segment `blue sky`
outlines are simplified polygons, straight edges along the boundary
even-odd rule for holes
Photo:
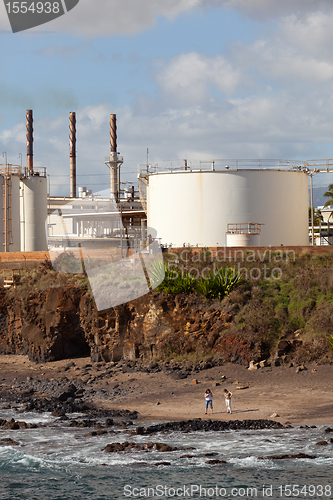
[[[290,159],[329,158],[333,156],[333,6],[331,0],[134,0],[80,0],[78,6],[59,19],[22,33],[12,34],[4,7],[0,8],[1,71],[0,76],[0,148],[7,153],[8,162],[19,163],[18,154],[22,153],[25,164],[25,114],[27,109],[34,109],[34,160],[36,165],[46,166],[50,175],[52,194],[69,194],[68,116],[70,111],[77,111],[77,153],[78,185],[86,185],[96,191],[103,188],[108,180],[108,171],[103,158],[109,154],[109,115],[116,112],[118,123],[118,149],[124,157],[122,180],[135,181],[138,164],[146,162],[146,151],[148,146],[150,162],[181,159],[244,158],[277,158]],[[326,184],[328,180],[317,175],[316,184]]]

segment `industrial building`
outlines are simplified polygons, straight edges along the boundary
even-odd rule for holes
[[[243,161],[234,166],[229,159],[228,164],[215,162],[213,167],[205,164],[184,166],[168,168],[163,165],[155,167],[154,171],[148,172],[147,199],[148,224],[156,229],[158,234],[162,239],[162,244],[180,247],[184,245],[204,247],[229,246],[308,245],[308,177],[306,169],[294,169],[288,164],[276,162],[265,162]],[[172,203],[170,203],[169,193],[172,193]]]
[[[116,115],[110,114],[110,155],[105,160],[106,167],[110,169],[110,188],[103,192],[94,194],[84,186],[76,187],[76,117],[73,111],[69,116],[70,197],[52,197],[47,195],[47,177],[45,168],[35,168],[33,164],[33,123],[32,110],[27,110],[27,168],[6,163],[0,166],[0,193],[3,210],[2,225],[0,229],[0,252],[33,252],[72,248],[82,246],[104,249],[109,248],[124,250],[144,248],[151,236],[164,247],[196,246],[200,247],[277,246],[305,246],[309,244],[308,180],[318,172],[332,172],[333,160],[290,161],[274,160],[211,160],[207,162],[193,162],[187,161],[139,166],[139,194],[133,189],[121,190],[120,171],[123,159],[117,151],[117,134]],[[310,241],[315,242],[313,228]]]
[[[196,246],[200,247],[275,246],[309,246],[309,211],[308,176],[312,177],[315,173],[332,171],[332,160],[314,160],[302,162],[277,160],[215,160],[207,162],[185,162],[162,163],[151,166],[141,166],[139,173],[140,190],[145,193],[148,226],[154,227],[162,244],[169,247]]]

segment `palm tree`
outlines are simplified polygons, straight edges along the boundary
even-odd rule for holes
[[[324,204],[324,208],[328,206],[329,206],[333,205],[333,184],[330,184],[328,187],[328,191],[322,195],[330,199]],[[333,213],[333,211],[329,214],[328,221],[329,219]]]

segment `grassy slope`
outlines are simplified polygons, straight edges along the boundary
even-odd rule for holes
[[[256,255],[250,251],[239,259],[233,260],[227,264],[234,266],[236,270],[240,269],[242,274],[242,280],[222,302],[224,310],[232,315],[230,331],[238,334],[241,339],[254,340],[262,339],[272,353],[280,339],[294,339],[297,331],[297,336],[303,340],[303,347],[298,349],[298,357],[302,357],[306,360],[313,360],[325,357],[327,353],[331,356],[328,339],[333,332],[333,253],[312,256],[304,250],[300,255],[286,254],[282,250],[274,253],[267,250],[266,254]],[[198,269],[201,274],[204,268],[222,265],[211,258],[207,253],[205,257],[196,258],[192,255],[186,263],[187,269]],[[192,270],[193,276],[198,273]]]

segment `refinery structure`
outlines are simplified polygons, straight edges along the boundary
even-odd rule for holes
[[[0,250],[6,252],[28,252],[43,251],[47,250],[47,240],[45,228],[45,223],[47,216],[47,180],[45,168],[34,168],[33,161],[33,125],[32,110],[27,110],[27,167],[25,168],[7,163],[7,156],[6,163],[0,166],[0,193],[2,204],[3,215],[2,220],[2,227],[0,231]]]
[[[110,173],[110,186],[105,192],[94,194],[86,187],[76,185],[76,117],[74,111],[69,114],[69,135],[70,197],[48,196],[46,168],[35,167],[33,160],[33,113],[29,109],[26,116],[27,136],[27,167],[9,164],[5,153],[5,163],[0,166],[0,191],[2,212],[0,234],[0,252],[35,252],[85,246],[120,250],[121,255],[130,249],[144,248],[147,241],[153,239],[165,248],[191,246],[199,247],[304,246],[315,243],[313,223],[309,234],[309,182],[316,173],[332,171],[333,160],[290,161],[274,160],[216,160],[192,162],[188,160],[140,166],[138,175],[139,191],[121,189],[120,170],[123,160],[117,151],[117,132],[116,115],[110,114],[110,154],[104,161]],[[328,233],[327,243],[332,244]]]

